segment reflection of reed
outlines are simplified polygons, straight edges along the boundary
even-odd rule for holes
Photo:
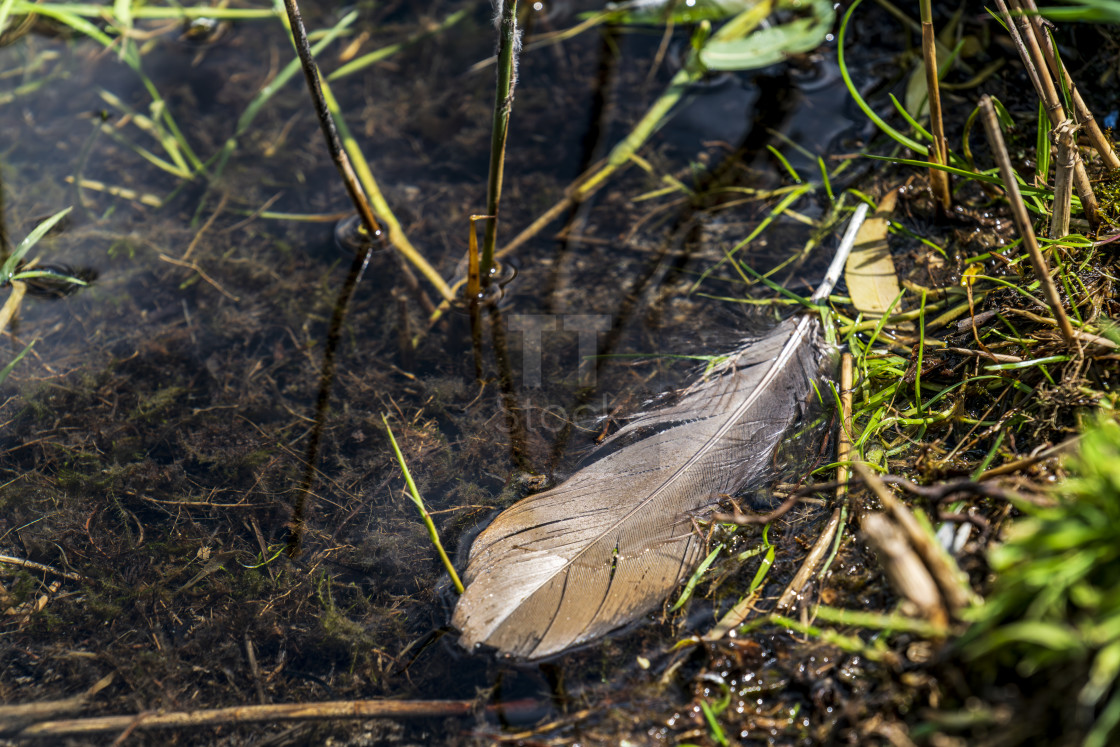
[[[297,489],[296,501],[293,507],[286,548],[287,554],[292,557],[298,556],[302,548],[307,500],[312,493],[316,471],[316,465],[327,414],[336,366],[336,352],[341,335],[342,325],[355,290],[367,266],[373,244],[367,244],[355,255],[347,277],[336,301],[326,337],[313,427],[311,431],[305,459],[304,471]]]
[[[498,380],[505,412],[507,429],[509,433],[511,460],[517,469],[526,472],[532,472],[527,449],[527,432],[523,411],[515,393],[513,375],[508,353],[508,348],[500,310],[496,302],[488,306],[495,361],[498,371]]]
[[[346,280],[335,304],[326,339],[314,423],[310,436],[304,470],[297,492],[296,502],[293,508],[286,549],[289,556],[296,557],[302,549],[307,498],[312,490],[318,457],[336,366],[335,357],[343,323],[351,299],[368,263],[374,242],[362,245],[356,253]],[[384,243],[385,237],[345,151],[323,93],[318,71],[311,52],[299,9],[295,0],[285,0],[291,33],[329,152],[368,235]]]

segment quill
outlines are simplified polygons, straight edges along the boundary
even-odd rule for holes
[[[704,540],[693,531],[695,520],[708,517],[722,494],[733,494],[766,479],[771,456],[799,418],[829,350],[818,315],[802,313],[790,317],[761,338],[733,353],[715,373],[688,388],[676,403],[638,416],[599,447],[597,459],[556,487],[522,500],[500,514],[474,541],[464,576],[466,587],[452,618],[464,647],[490,646],[505,656],[532,659],[553,655],[611,632],[653,609],[698,564]],[[834,260],[810,301],[820,305],[837,281],[867,208],[858,206]]]

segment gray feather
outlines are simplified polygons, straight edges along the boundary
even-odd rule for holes
[[[723,494],[733,494],[763,482],[769,476],[771,459],[781,442],[798,421],[831,348],[823,342],[821,323],[816,316],[801,314],[784,321],[764,337],[736,352],[715,374],[690,387],[676,403],[639,416],[601,446],[600,457],[555,488],[522,500],[502,513],[474,540],[464,578],[467,586],[455,609],[452,624],[461,631],[464,647],[489,646],[504,655],[528,659],[542,658],[594,639],[627,624],[656,607],[698,564],[703,542],[693,531],[694,521],[707,519]]]

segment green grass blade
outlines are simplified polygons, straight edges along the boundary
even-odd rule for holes
[[[780,163],[789,174],[796,184],[800,184],[803,180],[798,173],[780,151],[772,145],[767,145],[767,149],[774,157],[778,159]]]
[[[1044,103],[1040,101],[1038,107],[1036,137],[1036,184],[1046,184],[1049,177],[1051,156],[1051,145],[1049,137],[1049,121]]]
[[[9,17],[10,17],[12,8],[14,4],[14,0],[4,0],[0,5],[0,33],[6,30]]]
[[[10,282],[13,277],[17,265],[37,242],[73,209],[67,207],[43,221],[24,238],[0,268],[0,285]]]
[[[459,594],[463,593],[464,587],[452,563],[444,550],[433,521],[425,506],[411,475],[388,421],[386,416],[382,413],[382,418],[390,443],[408,487],[410,496],[420,513],[423,522],[428,530],[429,536],[445,568],[448,572],[455,588]]]
[[[3,383],[15,367],[28,353],[37,341],[38,340],[33,340],[11,361],[0,370],[0,383]]]
[[[845,14],[841,26],[838,39],[838,62],[841,74],[850,94],[860,108],[877,127],[897,142],[910,149],[928,157],[928,148],[895,129],[875,113],[862,97],[855,86],[846,65],[844,50],[845,35],[852,15],[859,6],[863,0],[855,0]]]
[[[327,80],[332,81],[361,70],[389,57],[405,48],[414,44],[430,36],[437,34],[454,26],[466,16],[467,10],[461,10],[451,14],[436,27],[431,29],[426,29],[409,37],[404,41],[386,46],[350,61],[326,76]]]
[[[723,544],[719,544],[701,563],[690,577],[677,601],[670,609],[670,611],[675,611],[681,608],[688,600],[691,596],[703,575],[719,555],[723,548]]]

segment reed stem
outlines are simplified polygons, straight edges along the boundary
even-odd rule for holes
[[[1050,36],[1043,25],[1043,21],[1034,0],[1023,0],[1023,4],[1028,13],[1037,34],[1042,40],[1042,51],[1048,64],[1055,75],[1060,75],[1071,95],[1077,123],[1081,126],[1090,142],[1110,169],[1120,168],[1120,161],[1107,137],[1103,133],[1068,72],[1059,62]]]
[[[1066,113],[1035,33],[1035,28],[1023,13],[1023,7],[1015,0],[1010,0],[1011,10],[1000,0],[996,0],[1009,27],[1017,23],[1024,44],[1019,53],[1024,56],[1024,64],[1032,65],[1036,73],[1032,80],[1036,86],[1037,92],[1044,105],[1053,128],[1057,128],[1067,118]],[[1099,224],[1098,203],[1092,190],[1084,163],[1079,161],[1074,169],[1073,183],[1078,193],[1085,216],[1091,226],[1095,227]]]
[[[340,174],[349,195],[370,237],[381,236],[381,226],[374,215],[341,142],[339,135],[323,94],[318,68],[311,51],[300,11],[296,0],[284,0],[293,39],[330,155]]]
[[[1075,125],[1068,120],[1057,127],[1053,132],[1057,153],[1055,161],[1055,182],[1051,221],[1048,236],[1052,239],[1059,239],[1069,234],[1072,192],[1072,178],[1076,165],[1081,159],[1076,147],[1074,137]]]
[[[1019,189],[1017,179],[999,127],[998,119],[989,96],[984,95],[980,103],[982,121],[991,147],[996,158],[1004,185],[1011,207],[1013,219],[1028,253],[1035,272],[1043,288],[1048,302],[1064,338],[1070,347],[1077,348],[1074,331],[1066,314],[1044,258],[1039,248],[1028,212]]]
[[[922,33],[923,57],[926,75],[931,131],[933,138],[933,144],[928,157],[931,163],[948,166],[947,154],[948,150],[943,123],[939,89],[939,73],[937,61],[936,40],[932,20],[932,0],[921,0],[920,5]],[[940,169],[929,169],[929,176],[932,190],[944,210],[951,208],[951,192],[949,175]]]
[[[480,270],[484,282],[488,282],[493,265],[504,171],[505,152],[516,78],[517,56],[520,46],[520,35],[517,25],[517,0],[505,0],[500,2],[499,31],[499,49],[495,98],[493,116],[491,148],[487,196],[487,212],[493,219],[487,223],[483,243]]]
[[[341,118],[338,105],[326,81],[322,80],[309,45],[306,32],[296,0],[284,0],[292,36],[331,158],[339,171],[348,194],[358,213],[369,236],[377,240],[386,239],[432,283],[446,301],[454,297],[449,286],[405,237],[395,217],[385,201],[356,143]],[[384,234],[374,209],[388,225],[388,236]]]

